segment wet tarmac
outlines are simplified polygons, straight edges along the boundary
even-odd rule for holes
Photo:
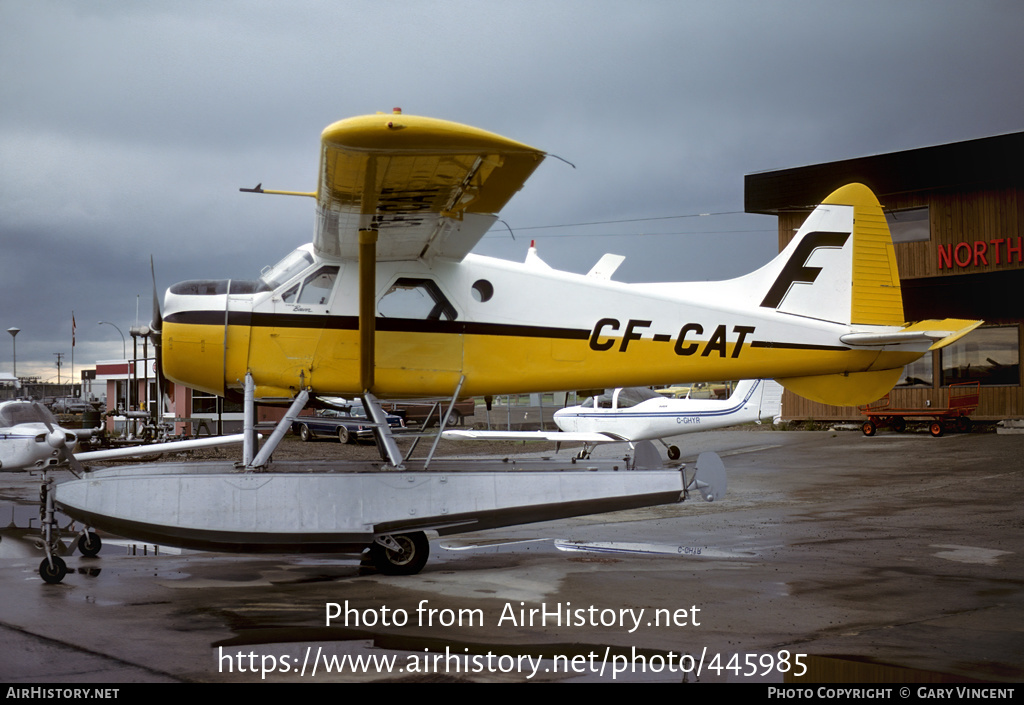
[[[704,450],[718,450],[730,475],[728,496],[711,504],[702,501],[490,531],[431,541],[431,559],[423,572],[410,578],[362,574],[358,559],[333,556],[250,556],[160,552],[107,540],[98,558],[67,557],[70,572],[61,585],[45,585],[36,573],[42,554],[13,529],[0,533],[0,681],[12,683],[481,681],[860,682],[962,681],[1015,682],[1024,677],[1024,436],[897,434],[885,431],[870,439],[857,432],[721,431],[679,437],[684,461]],[[23,526],[34,517],[37,479],[0,472],[0,522]],[[601,449],[602,454],[622,454],[620,446]]]

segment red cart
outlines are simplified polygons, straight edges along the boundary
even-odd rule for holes
[[[976,410],[979,398],[980,382],[966,382],[950,385],[947,408],[933,408],[903,409],[890,407],[889,394],[873,405],[860,407],[861,412],[869,418],[861,425],[864,435],[873,436],[879,428],[890,427],[899,432],[906,430],[906,419],[927,419],[931,436],[940,437],[947,428],[955,427],[959,432],[968,432],[971,427],[970,414]]]

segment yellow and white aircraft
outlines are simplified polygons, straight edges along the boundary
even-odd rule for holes
[[[553,270],[532,250],[523,264],[469,254],[546,155],[538,149],[476,128],[397,112],[341,120],[323,130],[317,188],[314,192],[250,191],[305,196],[316,200],[315,238],[252,281],[188,281],[171,286],[152,323],[164,374],[180,384],[218,395],[243,397],[251,414],[253,400],[292,403],[288,415],[253,458],[251,443],[242,452],[247,469],[264,469],[279,438],[310,395],[361,397],[379,427],[379,444],[388,466],[402,468],[406,460],[390,435],[378,398],[487,396],[497,394],[652,385],[667,381],[772,378],[798,394],[832,404],[859,404],[878,398],[892,387],[906,364],[970,331],[978,322],[951,320],[905,324],[893,248],[880,206],[868,188],[854,183],[828,196],[778,257],[750,275],[722,282],[627,284],[610,280],[619,258],[606,254],[586,276]],[[298,472],[283,470],[240,474],[232,467],[169,465],[159,469],[109,469],[43,491],[49,517],[57,506],[79,521],[126,536],[182,547],[253,551],[370,549],[378,566],[387,572],[416,573],[426,560],[428,531],[441,535],[680,500],[693,488],[710,500],[722,496],[725,472],[716,456],[704,462],[707,480],[655,469],[645,472],[483,472],[425,472],[393,473]],[[58,582],[64,574],[51,550],[40,569],[45,579]]]
[[[906,364],[970,331],[978,322],[951,320],[905,324],[893,248],[880,205],[868,188],[855,183],[835,191],[816,209],[781,255],[750,275],[720,282],[628,284],[611,281],[605,258],[587,276],[555,271],[532,252],[522,264],[469,254],[471,250],[546,155],[538,149],[474,128],[424,117],[379,114],[340,121],[323,130],[318,189],[310,193],[252,190],[308,196],[317,200],[314,242],[295,251],[254,281],[189,281],[172,286],[166,295],[162,329],[163,371],[173,381],[218,395],[241,394],[246,372],[253,374],[256,400],[292,399],[300,388],[319,395],[398,397],[451,397],[460,386],[462,396],[651,385],[671,378],[698,381],[772,377],[801,396],[831,404],[854,405],[877,399],[894,385]]]

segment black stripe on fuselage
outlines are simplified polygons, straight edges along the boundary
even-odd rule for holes
[[[790,343],[778,341],[752,341],[750,347],[759,348],[778,348],[798,350],[840,351],[847,351],[852,348],[845,346],[836,346],[798,343]]]
[[[574,340],[589,340],[590,330],[479,322],[447,321],[376,317],[375,327],[377,331],[398,332],[461,334],[544,338]],[[298,314],[274,314],[239,312],[231,312],[228,317],[228,325],[263,328],[301,328],[358,331],[358,316]],[[224,313],[216,311],[187,311],[168,315],[164,320],[174,324],[224,326]]]
[[[480,322],[446,321],[377,317],[375,330],[390,332],[432,333],[499,336],[572,340],[589,340],[591,330]],[[254,313],[233,310],[228,317],[228,324],[235,326],[266,328],[298,328],[358,331],[358,316],[302,314]],[[165,317],[166,322],[187,325],[206,325],[222,327],[224,323],[224,311],[188,311],[171,314]],[[849,351],[849,347],[784,342],[780,341],[752,341],[749,345],[753,348],[771,348],[798,350]],[[665,343],[670,337],[656,335],[654,340]]]

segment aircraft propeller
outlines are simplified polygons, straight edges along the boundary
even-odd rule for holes
[[[151,274],[153,287],[152,310],[152,317],[150,325],[150,337],[153,341],[154,349],[155,370],[157,383],[157,402],[158,418],[162,411],[164,390],[166,386],[162,365],[162,325],[163,321],[160,301],[155,276],[155,269],[153,257],[151,254]]]
[[[68,447],[68,436],[63,430],[55,428],[50,422],[44,408],[39,408],[39,415],[48,431],[46,438],[47,444],[59,451],[59,458],[62,463],[66,462],[77,477],[82,477],[84,472],[84,468],[74,455],[71,448]],[[43,407],[39,402],[33,403],[38,407]]]

